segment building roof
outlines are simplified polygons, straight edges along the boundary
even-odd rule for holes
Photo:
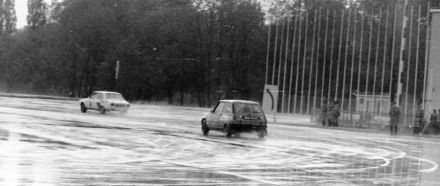
[[[221,102],[237,103],[241,103],[252,104],[259,104],[258,102],[245,100],[221,100]]]
[[[372,93],[374,94],[369,93],[365,94],[366,93],[361,93],[357,94],[353,94],[357,97],[377,97],[381,98],[379,97],[388,98],[390,97],[390,94],[382,94],[378,93],[380,94],[375,93],[377,94]]]
[[[432,7],[430,11],[432,13],[436,13],[440,12],[440,7]]]
[[[121,93],[110,91],[93,91],[96,93],[114,93],[119,94]]]

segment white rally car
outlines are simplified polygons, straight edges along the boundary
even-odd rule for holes
[[[79,100],[80,104],[81,112],[85,113],[88,109],[94,110],[98,110],[101,114],[105,114],[108,111],[118,111],[121,113],[125,113],[129,110],[130,105],[123,97],[120,93],[107,91],[94,91],[88,98],[84,98]]]

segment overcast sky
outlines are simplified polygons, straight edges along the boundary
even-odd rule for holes
[[[27,18],[27,0],[17,0],[15,1],[15,5],[17,20],[17,25],[16,23],[17,28],[23,28],[26,24],[27,26],[26,16]]]

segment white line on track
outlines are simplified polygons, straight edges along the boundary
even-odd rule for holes
[[[432,165],[432,167],[431,168],[419,170],[419,172],[426,172],[424,173],[434,172],[436,169],[437,171],[438,165],[437,163],[427,159],[416,157],[410,156],[406,156],[409,158],[414,159],[419,161],[423,161]]]

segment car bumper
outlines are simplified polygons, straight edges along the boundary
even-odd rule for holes
[[[129,107],[130,106],[111,106],[107,108],[107,110],[112,111],[120,111],[124,112],[128,111]]]
[[[248,121],[240,121],[238,122],[230,123],[231,126],[234,130],[239,131],[251,131],[256,130],[256,131],[260,130],[264,130],[267,129],[267,126],[265,122],[261,121],[250,122]]]

